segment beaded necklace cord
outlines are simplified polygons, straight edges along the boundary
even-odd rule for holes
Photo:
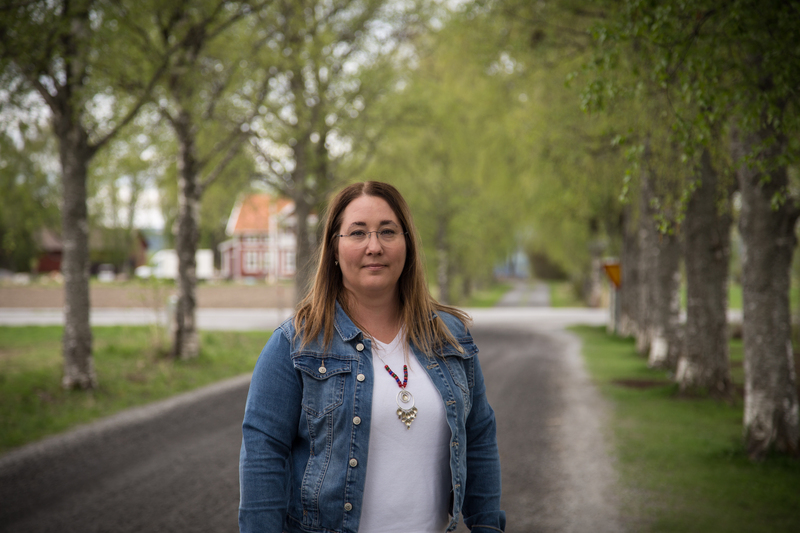
[[[386,363],[385,368],[390,375],[394,378],[400,388],[402,389],[406,388],[408,380],[408,372],[407,365],[403,366],[404,375],[404,379],[402,383],[397,375],[391,369]]]

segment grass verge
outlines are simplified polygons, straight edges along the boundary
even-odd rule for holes
[[[512,285],[508,283],[497,283],[487,288],[473,291],[470,296],[462,306],[465,307],[494,307],[500,299],[512,288]]]
[[[127,408],[145,404],[250,371],[271,332],[201,332],[201,352],[197,360],[177,361],[164,357],[151,327],[94,327],[94,361],[100,388],[90,392],[61,390],[60,383],[62,372],[61,341],[63,327],[0,327],[0,453],[24,444],[115,413]]]
[[[574,284],[570,281],[547,281],[550,292],[551,307],[586,307],[586,305],[577,293]]]
[[[743,403],[740,398],[729,404],[703,398],[686,399],[677,396],[677,386],[671,382],[666,372],[647,369],[646,360],[636,354],[633,341],[607,335],[603,328],[578,327],[573,329],[583,340],[583,351],[588,371],[601,392],[613,405],[612,426],[613,436],[626,503],[622,513],[631,520],[633,531],[663,532],[746,533],[800,531],[800,461],[776,456],[761,463],[752,463],[746,458],[742,444]],[[731,356],[734,381],[741,386],[743,376],[741,371],[742,349],[740,341],[731,341]]]

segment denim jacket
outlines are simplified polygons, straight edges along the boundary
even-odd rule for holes
[[[371,415],[373,373],[371,342],[352,322],[337,303],[334,338],[329,348],[324,348],[322,336],[301,349],[291,320],[286,321],[273,334],[262,351],[254,370],[245,409],[240,457],[240,494],[239,523],[241,532],[298,532],[353,533],[358,531],[367,464]],[[459,349],[447,345],[433,357],[428,357],[412,346],[412,351],[441,394],[451,435],[450,445],[451,499],[449,531],[455,529],[460,515],[472,531],[504,531],[506,514],[499,509],[501,485],[494,413],[487,401],[482,373],[476,355],[478,351],[470,335],[456,317],[441,312],[440,316],[458,341]]]

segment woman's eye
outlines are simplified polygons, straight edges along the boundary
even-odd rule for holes
[[[395,235],[396,231],[392,229],[385,229],[380,231],[380,235],[384,237],[390,237]]]
[[[362,230],[358,230],[351,232],[349,236],[352,237],[362,237],[366,235],[366,232]]]

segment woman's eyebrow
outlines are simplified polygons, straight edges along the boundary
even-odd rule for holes
[[[385,220],[380,222],[379,226],[385,226],[389,225],[398,226],[398,225],[395,221],[391,220]],[[354,226],[361,227],[365,227],[368,225],[364,222],[360,221],[355,221],[357,222],[353,222],[347,227],[350,228]]]

